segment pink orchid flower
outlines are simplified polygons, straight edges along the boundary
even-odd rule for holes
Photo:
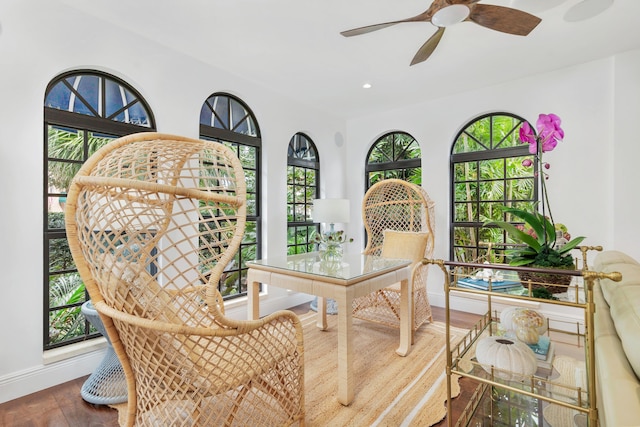
[[[564,130],[560,127],[561,123],[561,119],[555,114],[540,114],[536,124],[541,142],[543,152],[552,151],[557,146],[558,140],[562,140],[564,137]]]
[[[524,143],[529,143],[529,151],[532,155],[537,153],[537,147],[538,139],[541,146],[542,152],[552,151],[557,145],[558,141],[564,139],[564,132],[561,126],[561,119],[556,115],[552,113],[550,114],[540,114],[536,123],[536,127],[538,132],[538,137],[536,137],[530,125],[526,122],[521,125],[519,132],[519,139]]]
[[[535,147],[536,139],[535,135],[531,127],[528,122],[524,122],[520,128],[519,133],[519,139],[524,143],[526,143],[533,144]],[[534,152],[532,154],[536,152],[534,150]]]

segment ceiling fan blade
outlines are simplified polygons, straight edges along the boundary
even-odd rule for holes
[[[483,4],[475,4],[468,19],[482,26],[498,31],[515,35],[527,36],[541,21],[541,19],[524,11],[502,6]]]
[[[355,28],[350,30],[342,31],[340,34],[346,37],[349,37],[364,34],[386,28],[400,23],[413,22],[425,21],[431,18],[430,17],[424,18],[428,15],[424,11],[422,14],[401,20],[393,21],[366,26]]]
[[[447,2],[449,5],[458,4],[462,4],[469,5],[478,2],[482,0],[447,0]]]
[[[428,59],[438,45],[445,31],[445,27],[438,27],[437,32],[432,35],[420,48],[412,60],[410,66],[420,63]]]

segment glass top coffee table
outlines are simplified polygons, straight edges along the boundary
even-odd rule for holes
[[[409,286],[409,279],[411,271],[410,260],[394,259],[358,254],[344,254],[342,261],[337,263],[322,263],[318,252],[270,258],[248,262],[248,319],[259,319],[259,287],[260,283],[318,296],[318,325],[322,330],[327,328],[325,298],[333,298],[338,304],[338,401],[344,405],[349,405],[354,398],[353,361],[355,355],[353,349],[352,304],[354,298],[367,295],[375,291],[397,283],[401,283],[400,344],[396,353],[403,357],[408,354],[412,340],[412,299]]]

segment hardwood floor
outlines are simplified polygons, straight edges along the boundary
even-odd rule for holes
[[[107,406],[89,404],[80,397],[80,390],[87,377],[85,376],[15,400],[0,404],[0,427],[102,427],[118,427],[117,411]],[[453,401],[453,414],[455,419],[464,408],[474,389],[475,385],[470,381],[463,379],[459,382],[461,386],[461,395]],[[451,325],[463,328],[470,328],[478,319],[477,315],[461,312],[451,311]],[[442,322],[445,318],[444,309],[437,307],[432,307],[434,320]],[[294,307],[293,311],[300,314],[308,312],[309,304]],[[447,426],[446,418],[436,426]]]

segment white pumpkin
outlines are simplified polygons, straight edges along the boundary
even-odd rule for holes
[[[503,336],[490,336],[479,340],[476,347],[476,359],[488,373],[491,373],[491,366],[498,369],[493,371],[495,376],[502,379],[512,381],[520,381],[525,378],[534,374],[537,369],[537,360],[533,351],[525,344],[517,340],[508,338]]]
[[[500,314],[500,322],[506,331],[517,331],[519,324],[515,321],[518,319],[526,319],[527,321],[526,327],[535,327],[539,335],[543,335],[547,329],[547,322],[545,317],[536,310],[520,307],[506,307]]]

